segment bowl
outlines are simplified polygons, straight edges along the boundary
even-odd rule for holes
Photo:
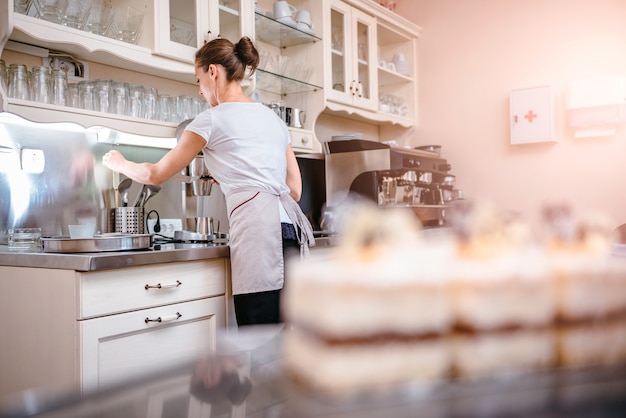
[[[70,238],[75,239],[80,239],[93,238],[96,232],[96,224],[85,224],[83,225],[68,225],[69,230]]]

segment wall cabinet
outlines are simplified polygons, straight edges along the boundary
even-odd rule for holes
[[[329,53],[326,59],[326,84],[328,100],[337,102],[369,110],[376,110],[377,104],[376,64],[376,22],[375,18],[341,1],[333,0],[329,6],[327,18],[326,37],[331,39]]]
[[[0,294],[0,313],[13,319],[1,322],[0,363],[3,371],[0,377],[0,397],[35,387],[54,387],[83,393],[137,377],[148,372],[188,361],[198,355],[215,352],[216,332],[226,324],[225,300],[228,266],[225,257],[207,260],[160,264],[111,270],[84,272],[65,270],[18,267],[0,267],[0,284],[13,290]]]
[[[13,12],[12,2],[0,2],[0,48],[5,39],[71,54],[78,58],[191,84],[195,84],[193,58],[198,46],[215,35],[234,40],[246,35],[254,39],[263,57],[277,57],[264,62],[251,80],[246,80],[246,92],[263,102],[284,101],[286,106],[304,109],[308,116],[303,129],[310,132],[316,146],[315,127],[319,114],[326,113],[394,129],[409,129],[417,124],[417,44],[420,28],[370,0],[323,0],[316,2],[297,0],[290,1],[298,10],[307,9],[311,14],[312,28],[303,30],[292,22],[273,19],[271,15],[274,0],[206,0],[112,0],[115,7],[131,5],[144,11],[143,31],[136,45]],[[171,138],[175,136],[176,124],[48,105],[41,105],[7,98],[3,95],[0,99],[0,111],[11,111],[31,120],[44,122],[66,120],[86,126],[106,126],[122,131],[150,136]],[[410,69],[402,72],[394,59],[402,56]]]
[[[416,72],[417,52],[417,40],[421,29],[410,22],[370,1],[360,0],[329,0],[325,21],[329,22],[325,27],[325,49],[326,111],[342,116],[385,126],[390,125],[409,128],[417,124],[417,76]]]
[[[245,35],[251,35],[251,23],[252,5],[250,1],[240,0],[231,0],[227,2],[214,0],[205,1],[187,0],[156,0],[154,17],[155,25],[154,52],[159,55],[189,63],[193,65],[196,51],[204,42],[219,36],[234,41]]]

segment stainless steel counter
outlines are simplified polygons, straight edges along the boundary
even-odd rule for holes
[[[21,252],[11,251],[7,245],[0,245],[0,266],[6,266],[90,271],[121,268],[153,264],[207,259],[214,258],[229,257],[229,246],[225,244],[159,244],[148,250],[93,253],[49,253]]]
[[[230,250],[228,244],[156,244],[151,249],[145,250],[91,253],[44,253],[11,251],[7,245],[0,245],[0,266],[60,269],[82,271],[89,271],[111,269],[171,262],[188,261],[225,257],[230,257]],[[336,245],[337,236],[316,238],[316,246],[311,249],[326,249]]]

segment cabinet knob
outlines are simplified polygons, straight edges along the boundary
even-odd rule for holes
[[[303,144],[309,143],[308,142],[308,137],[304,136],[306,137],[302,137],[301,142]]]

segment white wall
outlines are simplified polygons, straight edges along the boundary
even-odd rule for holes
[[[622,125],[615,136],[589,139],[575,139],[573,130],[567,126],[564,104],[567,85],[570,81],[591,76],[612,75],[626,76],[626,0],[399,0],[397,12],[423,28],[419,49],[420,123],[411,145],[440,144],[466,197],[479,201],[489,200],[501,209],[518,211],[530,221],[538,221],[541,207],[547,202],[567,202],[578,215],[600,210],[611,216],[616,225],[626,222],[626,128]],[[554,122],[556,143],[510,145],[509,124],[509,94],[511,89],[551,84],[554,95]]]

